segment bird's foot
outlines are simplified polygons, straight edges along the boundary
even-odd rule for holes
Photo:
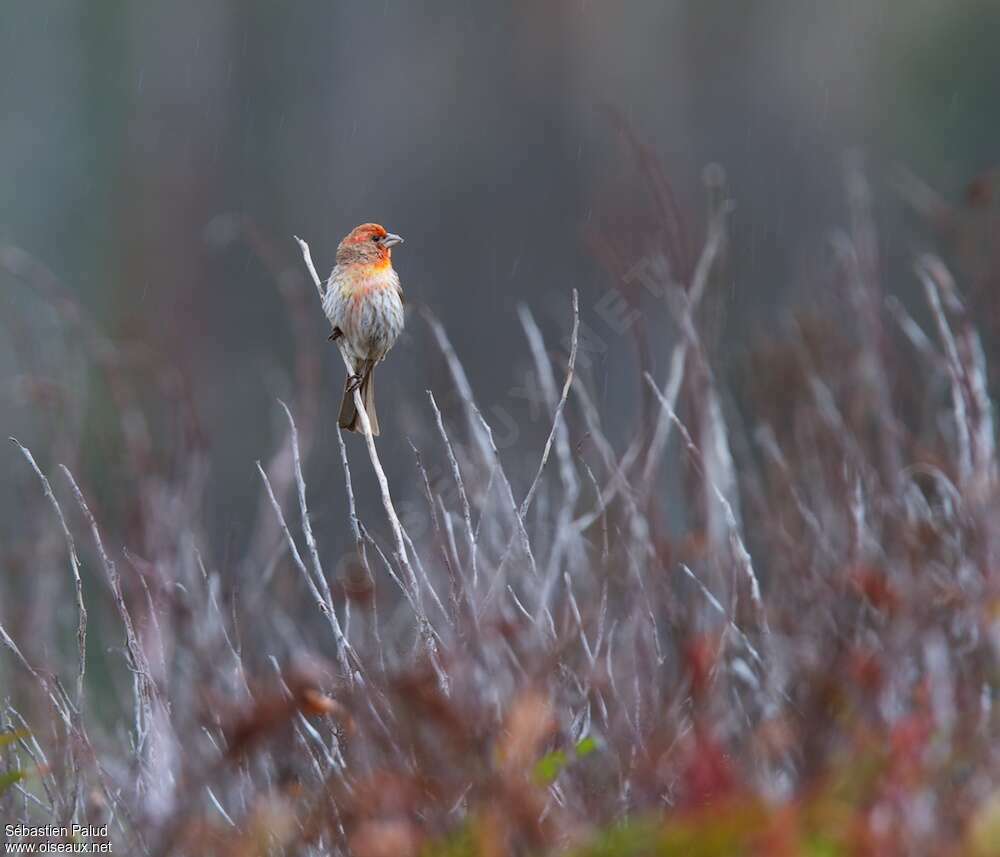
[[[360,386],[363,380],[362,376],[358,374],[353,374],[348,376],[346,390],[349,394],[353,394]]]

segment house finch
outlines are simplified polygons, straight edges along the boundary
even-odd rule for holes
[[[391,264],[391,247],[404,241],[400,236],[390,233],[378,224],[367,223],[356,227],[339,244],[336,255],[336,264],[329,278],[323,303],[324,310],[333,327],[332,340],[338,341],[351,370],[346,382],[338,421],[341,428],[361,431],[353,395],[358,388],[374,435],[379,435],[379,423],[375,411],[373,369],[385,356],[401,332],[404,324],[403,295],[398,277]]]

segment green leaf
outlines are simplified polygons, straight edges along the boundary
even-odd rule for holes
[[[597,750],[597,743],[593,737],[588,736],[579,742],[576,746],[575,750],[577,758],[583,758],[591,754]]]
[[[819,836],[815,836],[807,840],[804,844],[804,854],[808,857],[840,857],[845,853],[839,843],[831,839]]]
[[[465,822],[459,829],[447,835],[443,838],[434,840],[423,847],[420,853],[422,857],[476,857],[480,853],[479,840],[477,833],[477,820],[473,817]]]
[[[967,837],[965,854],[969,857],[995,857],[1000,851],[996,843],[1000,843],[1000,790],[997,790],[980,805],[973,815]]]
[[[27,775],[24,770],[13,770],[0,775],[0,794],[2,794],[15,784],[23,780]]]
[[[633,821],[609,828],[588,845],[571,852],[572,857],[653,857],[653,855],[665,855],[669,853],[663,847],[657,826],[651,822]],[[679,855],[684,852],[672,852]]]
[[[11,744],[19,740],[29,737],[30,733],[26,729],[21,729],[10,732],[0,733],[0,748]]]
[[[566,765],[568,760],[566,754],[562,751],[558,750],[550,753],[545,756],[536,763],[534,770],[535,780],[542,784],[548,784],[554,781],[562,770]]]

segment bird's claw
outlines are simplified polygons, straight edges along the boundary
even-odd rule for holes
[[[347,393],[353,394],[360,386],[363,380],[362,376],[358,374],[353,374],[347,377]]]

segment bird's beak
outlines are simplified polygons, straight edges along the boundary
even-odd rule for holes
[[[388,248],[404,242],[404,239],[399,235],[388,232],[382,241],[383,246]]]

